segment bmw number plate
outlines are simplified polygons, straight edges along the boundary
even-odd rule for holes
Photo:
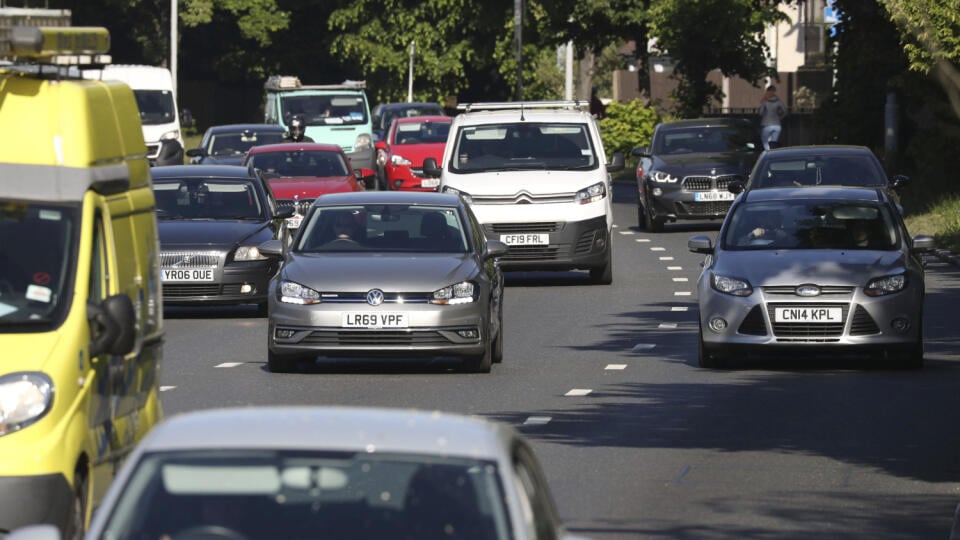
[[[210,282],[214,281],[214,269],[162,269],[162,282]]]
[[[512,245],[549,245],[549,234],[537,234],[527,233],[525,234],[504,234],[500,236],[500,241],[509,246]]]
[[[780,323],[842,323],[842,308],[838,307],[813,307],[798,306],[794,307],[775,307],[775,322]]]
[[[342,314],[342,327],[349,328],[405,328],[409,326],[408,318],[408,314],[404,312],[380,312],[376,313],[364,312],[347,312]]]
[[[727,201],[732,201],[735,197],[734,193],[721,191],[709,191],[705,192],[694,192],[694,202],[700,202]]]

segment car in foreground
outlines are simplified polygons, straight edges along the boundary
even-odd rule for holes
[[[384,139],[394,120],[399,118],[425,116],[445,116],[446,114],[443,108],[437,103],[413,102],[404,102],[400,103],[386,103],[375,106],[372,112],[373,122],[373,131],[375,142]]]
[[[728,188],[732,182],[745,182],[763,148],[755,124],[746,118],[699,118],[660,123],[655,127],[650,146],[634,148],[631,154],[640,158],[636,172],[638,195],[638,226],[651,232],[661,232],[667,221],[690,220],[716,220],[724,218],[735,196]]]
[[[376,143],[378,150],[378,175],[387,190],[435,191],[439,184],[439,179],[425,176],[423,172],[423,163],[426,158],[442,159],[451,124],[453,118],[445,116],[422,116],[424,117],[399,118],[394,121],[385,140]]]
[[[471,210],[460,197],[450,194],[406,192],[367,192],[323,195],[311,207],[289,249],[284,250],[278,240],[261,245],[262,252],[284,256],[281,270],[270,282],[268,329],[268,368],[274,372],[292,371],[300,360],[310,360],[319,355],[342,356],[461,356],[468,371],[490,372],[491,363],[503,360],[503,276],[495,259],[507,251],[500,241],[486,240]]]
[[[240,165],[246,152],[253,146],[280,143],[284,141],[285,129],[281,126],[274,124],[228,124],[209,127],[205,132],[198,147],[187,150],[186,155],[191,158],[190,164],[207,164]]]
[[[317,143],[282,143],[254,147],[245,155],[242,165],[259,170],[267,180],[279,206],[294,208],[294,215],[287,219],[287,227],[291,230],[298,228],[306,211],[316,198],[325,193],[353,192],[365,190],[361,179],[375,175],[371,169],[352,170],[350,162],[343,150],[337,145]]]
[[[264,315],[266,311],[268,281],[278,268],[278,259],[261,254],[257,246],[268,240],[279,237],[283,219],[292,215],[292,208],[279,209],[264,181],[247,167],[220,165],[176,165],[152,169],[160,250],[160,266],[164,305],[194,305],[257,304]]]
[[[175,539],[280,540],[315,538],[362,540],[402,539],[433,540],[576,540],[564,529],[538,459],[526,438],[507,424],[449,413],[383,408],[269,406],[202,410],[171,417],[152,430],[126,461],[106,495],[86,535],[89,540]],[[50,525],[15,531],[11,539],[60,540],[59,531]]]
[[[745,190],[784,187],[823,186],[844,186],[882,188],[899,205],[898,190],[909,184],[909,177],[902,175],[887,176],[882,163],[868,147],[849,145],[812,145],[784,147],[768,150],[760,156],[746,182],[736,181],[729,184],[728,189],[736,195]]]
[[[722,225],[715,246],[708,236],[694,236],[687,241],[690,251],[707,255],[697,286],[699,309],[699,364],[703,367],[721,367],[738,355],[798,352],[809,358],[822,354],[866,353],[911,369],[923,366],[923,309],[925,292],[922,253],[933,248],[933,237],[922,235],[910,238],[894,202],[880,189],[850,188],[795,188],[751,189],[737,198]]]

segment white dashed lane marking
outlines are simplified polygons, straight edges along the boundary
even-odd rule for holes
[[[627,365],[628,364],[608,364],[605,368],[605,370],[622,370],[626,369]]]
[[[660,259],[658,260],[665,261],[672,261],[675,259],[671,256],[662,256],[658,258]]]
[[[226,363],[222,363],[215,366],[217,368],[231,368],[239,366],[244,364],[244,362],[224,362]]]
[[[553,418],[549,416],[531,416],[526,419],[523,423],[523,425],[545,425],[549,423]]]
[[[622,235],[631,235],[635,234],[635,232],[630,230],[623,230],[621,231],[617,231]]]
[[[668,271],[681,271],[683,267],[679,266],[669,266],[667,267]]]
[[[663,247],[651,247],[650,250],[653,251],[659,252],[661,251],[665,251],[667,250]]]
[[[644,243],[646,243],[650,242],[650,238],[638,238],[634,240],[637,242]]]
[[[654,344],[640,343],[642,344],[637,344],[632,348],[632,352],[637,352],[648,351],[654,349],[656,345]]]
[[[578,389],[574,388],[576,389],[572,389],[565,394],[565,396],[574,396],[572,397],[581,396],[585,396],[589,395],[592,391],[591,389]]]
[[[679,326],[678,325],[677,323],[660,323],[658,327],[660,329],[675,329]]]
[[[687,282],[689,281],[688,278],[684,277],[675,277],[671,279],[673,280],[671,281],[678,282]]]
[[[676,296],[690,296],[691,294],[691,292],[685,291],[677,291],[673,294]]]
[[[163,392],[172,390],[176,389],[176,386],[160,386],[159,389],[159,391]]]

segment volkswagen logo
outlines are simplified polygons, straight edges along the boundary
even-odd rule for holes
[[[798,296],[805,297],[809,297],[818,296],[821,294],[821,290],[818,286],[814,285],[802,285],[797,287],[795,291]]]
[[[369,305],[373,306],[377,306],[382,304],[384,300],[384,295],[381,289],[371,289],[366,295],[366,300]]]
[[[180,260],[172,265],[172,267],[189,266],[193,258],[193,255],[187,254],[181,256]]]

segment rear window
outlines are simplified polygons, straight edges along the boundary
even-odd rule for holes
[[[455,147],[451,158],[450,169],[455,172],[464,173],[500,170],[587,170],[597,168],[599,161],[590,139],[587,125],[570,123],[526,123],[468,126],[461,128],[454,143]]]
[[[822,185],[867,186],[886,186],[886,179],[881,167],[873,156],[859,155],[813,155],[796,157],[767,157],[757,164],[757,169],[751,179],[750,188],[782,187]]]
[[[759,150],[756,131],[750,126],[719,125],[717,126],[692,126],[676,127],[661,129],[654,144],[653,153],[658,154],[677,154],[708,153]]]

